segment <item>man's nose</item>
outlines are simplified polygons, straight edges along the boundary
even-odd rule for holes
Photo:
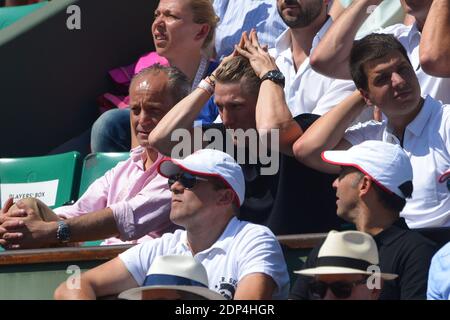
[[[391,76],[391,80],[394,87],[403,86],[406,82],[404,78],[399,74],[397,72],[393,72]]]
[[[337,299],[330,289],[331,288],[327,288],[327,289],[326,293],[323,299],[324,300],[335,300]]]
[[[221,115],[222,120],[223,124],[227,127],[232,125],[233,123],[234,125],[234,118],[230,112],[224,108]]]
[[[175,181],[175,183],[170,187],[170,191],[175,194],[179,194],[184,192],[185,187],[179,181]]]
[[[339,181],[338,182],[339,178],[337,178],[333,181],[332,186],[333,188],[337,189]]]

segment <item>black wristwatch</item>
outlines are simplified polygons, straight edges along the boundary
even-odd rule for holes
[[[266,80],[268,79],[278,84],[283,88],[284,88],[285,84],[285,78],[283,74],[278,70],[270,70],[272,71],[268,71],[261,79],[261,82]]]
[[[61,220],[57,222],[57,229],[56,236],[57,240],[61,243],[68,243],[70,240],[70,230],[68,225],[65,221]]]

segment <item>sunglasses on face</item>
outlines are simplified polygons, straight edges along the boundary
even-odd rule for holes
[[[336,298],[341,299],[345,299],[350,297],[352,293],[353,288],[358,285],[362,284],[366,284],[367,280],[366,278],[360,280],[354,281],[338,281],[329,283],[315,280],[310,283],[309,288],[311,295],[316,299],[323,299],[327,292],[329,288]]]
[[[207,181],[209,180],[198,176],[195,176],[186,172],[183,172],[176,175],[173,175],[168,178],[169,189],[176,181],[178,181],[187,189],[191,189],[196,185],[198,181]]]

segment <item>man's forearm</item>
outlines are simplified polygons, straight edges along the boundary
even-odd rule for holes
[[[358,30],[368,15],[367,11],[370,6],[379,4],[382,0],[355,0],[333,23],[311,55],[310,62],[314,70],[330,77],[344,79],[351,79],[349,67],[349,57],[353,42]]]
[[[172,149],[179,141],[172,141],[171,138],[172,132],[176,129],[181,129],[192,130],[193,124],[199,113],[207,101],[209,100],[210,96],[205,90],[197,88],[193,92],[178,103],[166,114],[152,131],[149,136],[149,142],[152,147],[165,155],[170,155]]]
[[[54,299],[59,300],[95,300],[96,296],[92,286],[87,283],[82,277],[80,283],[80,288],[67,288],[67,282],[63,282],[55,291],[54,295]]]
[[[335,149],[342,140],[346,130],[352,122],[363,110],[365,103],[359,91],[356,91],[327,113],[315,121],[296,142],[294,145],[294,154],[297,159],[307,165],[318,170],[334,173],[333,166],[326,165],[321,159],[321,151]]]
[[[78,242],[94,240],[102,240],[110,237],[119,235],[119,231],[114,218],[113,211],[109,208],[89,213],[76,217],[65,220],[69,227],[70,231],[70,242]]]
[[[292,115],[286,103],[283,88],[272,81],[266,80],[261,84],[256,109],[256,123],[258,131],[263,141],[267,141],[264,136],[269,135],[271,130],[279,130],[279,147],[281,152],[292,156],[292,145],[302,133],[300,126],[293,120]]]
[[[422,32],[419,50],[420,54],[420,64],[425,72],[430,75],[440,77],[450,77],[450,39],[449,35],[450,29],[450,0],[434,0],[432,4],[425,23]]]

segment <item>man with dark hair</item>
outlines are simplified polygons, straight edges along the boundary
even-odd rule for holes
[[[400,0],[404,13],[414,17],[414,23],[410,25],[400,23],[374,31],[378,33],[392,34],[405,48],[419,82],[422,96],[428,95],[447,104],[450,103],[450,78],[448,78],[448,41],[444,35],[448,35],[448,19],[449,13],[448,0]],[[311,65],[317,71],[328,76],[343,79],[351,79],[348,62],[353,43],[358,29],[364,21],[369,10],[388,0],[355,0],[341,15],[329,29],[311,55]]]
[[[409,230],[403,218],[399,218],[399,213],[405,205],[405,199],[410,198],[413,190],[412,180],[413,172],[409,158],[400,146],[380,141],[365,141],[346,150],[326,151],[322,154],[322,160],[340,170],[340,176],[334,181],[333,186],[336,190],[337,202],[337,215],[354,224],[357,230],[368,233],[373,236],[377,244],[380,258],[380,268],[385,272],[397,274],[398,278],[394,281],[385,282],[379,299],[425,299],[426,295],[428,271],[431,259],[436,249],[434,244],[419,234]],[[307,299],[311,298],[308,287],[310,281],[309,277],[299,276],[296,284],[291,293],[291,299]],[[310,254],[306,263],[305,268],[317,267],[317,256],[321,246],[317,246]]]
[[[390,35],[372,34],[356,42],[350,56],[352,74],[358,89],[335,108],[317,120],[294,144],[294,152],[297,158],[307,165],[324,172],[336,173],[336,168],[320,161],[321,151],[328,149],[346,149],[367,140],[380,140],[402,146],[410,158],[414,173],[414,192],[401,213],[410,228],[414,228],[450,226],[450,195],[444,185],[438,183],[439,178],[448,168],[450,161],[450,107],[430,97],[422,98],[420,94],[420,86],[414,70],[398,41]],[[386,117],[382,122],[370,121],[348,128],[353,119],[362,112],[366,105],[378,106]]]
[[[350,70],[351,76],[357,88],[368,89],[368,81],[366,72],[364,69],[365,63],[369,62],[369,61],[381,58],[387,55],[388,53],[396,50],[402,54],[406,60],[410,63],[407,53],[403,46],[392,35],[372,34],[359,41],[355,42],[351,52],[350,61]]]
[[[129,159],[118,164],[90,185],[84,194],[73,205],[60,207],[52,210],[39,200],[32,198],[22,200],[12,206],[12,199],[9,200],[0,213],[0,244],[7,249],[36,248],[66,245],[70,242],[108,239],[102,244],[119,244],[125,241],[138,242],[158,237],[177,228],[169,221],[170,201],[170,193],[166,180],[155,171],[163,157],[148,144],[148,136],[160,120],[178,101],[188,94],[190,87],[186,76],[175,67],[166,67],[156,64],[148,68],[144,69],[133,78],[130,87],[131,122],[137,133],[137,138],[140,146],[132,150]]]

